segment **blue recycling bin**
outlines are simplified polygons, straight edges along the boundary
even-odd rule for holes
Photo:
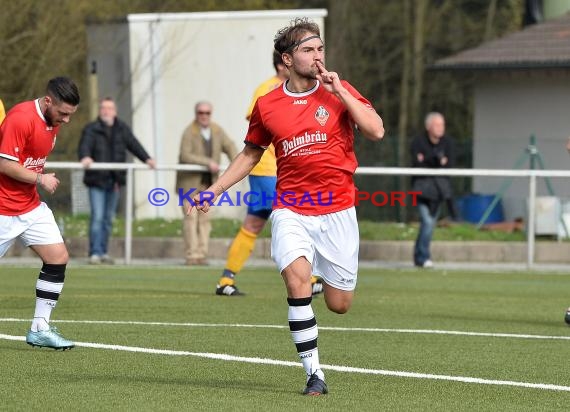
[[[494,200],[495,196],[494,194],[484,195],[486,194],[471,194],[462,197],[457,201],[461,216],[464,221],[477,224],[483,216],[485,212]],[[499,198],[499,201],[492,210],[486,221],[482,223],[498,223],[504,221],[504,214],[501,200]]]

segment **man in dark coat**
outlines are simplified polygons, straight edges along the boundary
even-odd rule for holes
[[[414,250],[414,264],[419,267],[433,267],[430,252],[430,244],[434,229],[439,215],[441,203],[446,201],[452,218],[457,218],[453,202],[452,186],[448,176],[412,176],[412,191],[422,192],[418,199],[418,210],[420,221],[420,227]],[[431,112],[425,118],[425,133],[415,138],[411,146],[412,167],[429,168],[453,168],[455,164],[455,153],[453,139],[445,134],[445,120],[442,114],[435,112]]]
[[[112,98],[107,97],[101,101],[99,108],[99,116],[95,121],[87,124],[83,130],[78,150],[78,155],[81,162],[86,169],[94,162],[126,163],[127,159],[127,150],[151,168],[155,168],[155,161],[150,157],[141,144],[133,134],[129,126],[118,118],[115,102]],[[91,210],[89,243],[89,263],[94,264],[107,263],[112,264],[113,260],[108,253],[108,243],[119,199],[120,189],[125,183],[126,171],[108,170],[86,170],[84,176],[84,183],[89,189],[89,195]]]

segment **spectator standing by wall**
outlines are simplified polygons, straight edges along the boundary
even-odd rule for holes
[[[434,230],[440,213],[441,205],[444,201],[451,206],[450,211],[453,218],[456,214],[453,205],[453,196],[450,178],[446,176],[412,176],[412,190],[422,192],[418,197],[418,210],[420,222],[420,227],[415,244],[413,260],[416,266],[427,268],[433,266],[430,250],[430,245]],[[411,145],[411,151],[412,167],[427,168],[453,168],[455,164],[455,148],[453,139],[445,134],[445,119],[441,113],[431,112],[425,117],[425,132],[414,139]]]
[[[127,163],[127,151],[152,168],[156,166],[155,160],[151,158],[131,130],[128,125],[117,117],[116,104],[112,98],[106,97],[100,102],[98,118],[84,127],[78,149],[78,155],[81,162],[86,169],[84,176],[84,184],[88,187],[91,213],[89,231],[89,264],[114,263],[113,259],[108,252],[108,244],[112,230],[112,226],[120,196],[120,187],[125,185],[126,172],[117,170],[88,170],[93,162]]]

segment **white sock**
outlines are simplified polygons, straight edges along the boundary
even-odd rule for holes
[[[307,380],[312,374],[316,373],[318,377],[324,381],[324,374],[320,367],[319,355],[317,346],[318,330],[316,320],[311,305],[312,297],[306,298],[288,298],[289,309],[288,316],[290,331],[307,376]]]
[[[49,330],[49,322],[44,319],[45,318],[38,317],[34,317],[32,321],[31,329],[33,332],[44,331]]]
[[[30,329],[34,332],[48,330],[52,310],[54,309],[63,288],[64,282],[65,265],[58,265],[44,264],[36,284],[36,303],[33,321]]]

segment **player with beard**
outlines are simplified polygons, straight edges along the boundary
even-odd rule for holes
[[[382,139],[384,132],[382,120],[366,99],[352,86],[324,66],[324,48],[318,25],[306,19],[297,19],[277,33],[273,43],[290,72],[290,78],[279,88],[258,99],[252,113],[244,148],[217,182],[210,187],[211,199],[196,195],[193,199],[200,211],[207,212],[211,203],[223,192],[249,174],[270,144],[274,144],[277,161],[277,192],[272,214],[272,255],[283,277],[287,291],[289,328],[307,376],[304,395],[320,395],[328,392],[317,349],[317,324],[311,305],[311,272],[320,275],[324,283],[324,293],[326,304],[331,311],[341,314],[346,313],[351,305],[357,278],[359,241],[359,235],[354,204],[355,189],[353,178],[357,163],[353,147],[355,126],[365,138],[375,141]]]
[[[47,85],[47,91],[44,97],[18,104],[9,111],[0,128],[0,258],[4,255],[17,238],[33,250],[40,258],[43,263],[36,285],[36,307],[30,330],[27,334],[26,341],[29,345],[65,350],[73,347],[74,343],[64,338],[55,327],[50,326],[50,316],[63,289],[68,253],[51,210],[40,199],[37,188],[40,187],[50,194],[54,193],[60,183],[54,173],[44,173],[44,165],[56,142],[56,136],[61,125],[69,123],[71,116],[76,112],[80,99],[77,87],[69,78],[57,77],[50,80]]]

